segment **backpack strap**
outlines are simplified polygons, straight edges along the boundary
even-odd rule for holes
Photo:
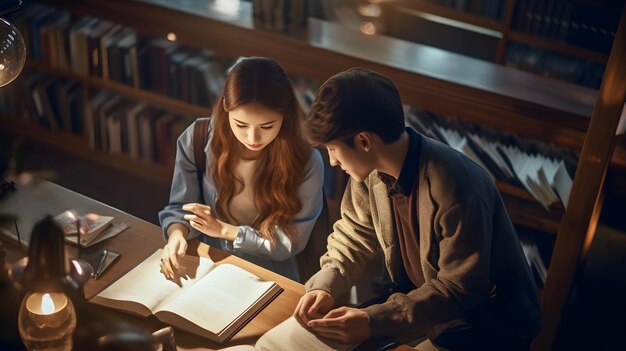
[[[193,149],[198,183],[200,194],[200,199],[203,204],[205,203],[203,188],[203,176],[206,169],[206,156],[204,149],[208,141],[208,127],[211,119],[206,119],[197,119],[194,125],[193,138]]]

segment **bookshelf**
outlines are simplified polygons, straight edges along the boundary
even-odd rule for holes
[[[274,57],[288,72],[306,76],[322,81],[339,71],[354,66],[366,66],[390,76],[398,86],[405,102],[440,114],[457,115],[466,120],[500,130],[504,130],[526,137],[551,142],[577,150],[581,149],[596,94],[594,90],[544,78],[426,46],[384,37],[371,37],[325,21],[310,19],[308,29],[285,34],[255,29],[250,17],[250,7],[243,2],[237,16],[226,17],[206,10],[189,8],[173,12],[164,1],[156,5],[144,2],[104,3],[80,1],[69,4],[56,1],[45,1],[56,7],[68,10],[74,14],[95,16],[131,27],[140,34],[162,37],[174,32],[182,45],[198,48],[221,48],[216,54],[233,57],[241,55],[261,55]],[[105,88],[124,96],[162,105],[197,116],[206,115],[208,109],[191,105],[154,92],[140,89],[100,77],[79,75],[31,61],[28,67],[57,76],[80,81],[87,88]],[[516,223],[555,233],[564,210],[562,206],[554,205],[547,211],[534,201],[526,190],[501,182],[498,186]],[[172,165],[155,165],[160,171],[159,183],[167,183],[170,179],[167,171]],[[37,139],[53,145],[58,137],[52,133]],[[107,157],[97,153],[80,153],[101,163]],[[141,168],[144,164],[129,159],[130,169]],[[436,59],[445,59],[447,65],[439,65]],[[317,64],[309,64],[313,58]],[[212,28],[208,32],[201,28]]]
[[[384,13],[403,13],[407,16],[420,17],[424,15],[432,15],[458,22],[462,25],[469,25],[493,31],[497,41],[496,47],[489,59],[493,63],[506,64],[507,49],[513,44],[521,44],[589,62],[605,65],[608,58],[608,51],[601,48],[590,48],[570,42],[567,32],[572,30],[572,25],[578,28],[579,24],[584,24],[584,29],[596,37],[587,41],[602,38],[607,41],[612,41],[616,23],[598,23],[598,19],[590,19],[591,26],[587,27],[587,22],[581,19],[580,14],[572,14],[572,9],[591,8],[613,14],[619,11],[621,5],[619,1],[608,0],[602,1],[570,0],[489,0],[479,2],[432,0],[400,0],[383,4]],[[488,6],[497,2],[497,15],[488,15]],[[398,30],[390,29],[388,34],[393,36],[400,34]],[[559,34],[558,29],[559,25],[566,26]],[[475,3],[480,4],[478,9],[470,7]],[[386,27],[394,28],[393,23],[387,23]],[[606,32],[606,35],[596,34]]]
[[[119,82],[94,76],[85,76],[76,74],[72,72],[43,64],[30,60],[26,63],[25,68],[40,71],[55,76],[81,82],[87,87],[110,90],[126,97],[138,100],[146,101],[152,104],[159,105],[172,109],[178,110],[192,115],[201,116],[206,116],[209,112],[208,108],[190,104],[183,101],[171,98],[158,93],[129,86]]]
[[[373,37],[344,28],[337,24],[310,18],[308,29],[287,33],[279,33],[255,29],[250,17],[252,10],[241,3],[237,13],[228,16],[209,11],[205,8],[189,8],[173,11],[165,1],[141,2],[112,2],[78,1],[70,4],[53,0],[44,2],[79,15],[91,15],[132,27],[140,34],[165,37],[169,33],[174,32],[182,45],[199,48],[220,48],[218,55],[234,57],[241,55],[261,55],[274,57],[287,71],[322,81],[339,71],[354,66],[366,66],[389,76],[397,85],[406,103],[445,115],[456,115],[471,122],[530,138],[554,143],[577,151],[581,150],[597,94],[595,90],[534,75],[426,46],[386,37]],[[105,88],[128,97],[162,105],[197,116],[206,115],[207,109],[169,98],[160,94],[93,76],[83,76],[30,61],[28,67],[57,76],[80,81],[88,88]],[[497,184],[504,197],[514,222],[555,233],[564,210],[562,206],[552,206],[548,212],[534,202],[526,190],[501,182]],[[52,132],[49,136],[41,135],[37,138],[52,145],[58,137]],[[158,166],[161,171],[155,174],[166,174],[172,166]],[[86,157],[100,160],[104,157],[82,153]],[[167,174],[158,183],[165,183],[170,180]],[[140,168],[145,164],[140,162],[129,168]],[[622,163],[615,162],[615,168]]]
[[[257,55],[273,57],[291,74],[306,76],[321,82],[339,71],[355,66],[367,67],[386,75],[396,83],[404,102],[443,115],[453,115],[470,122],[568,148],[580,152],[594,144],[588,141],[603,138],[611,142],[612,136],[590,134],[588,130],[594,121],[611,111],[598,112],[597,97],[601,91],[520,71],[509,67],[394,38],[382,36],[369,36],[334,23],[310,18],[306,29],[278,32],[255,28],[250,3],[241,2],[228,13],[216,11],[204,3],[185,2],[180,9],[164,0],[130,1],[109,1],[85,0],[69,2],[58,0],[41,1],[79,16],[93,16],[131,27],[139,34],[163,38],[174,32],[178,43],[193,48],[215,50],[217,56],[230,57]],[[170,181],[172,165],[159,165],[136,161],[124,156],[88,149],[85,137],[38,128],[31,122],[0,116],[0,128],[104,164],[165,183]],[[566,211],[562,206],[554,205],[546,212],[527,191],[507,183],[497,182],[513,221],[519,224],[553,233],[563,231],[563,218],[569,218],[570,208],[584,205],[576,202]],[[82,82],[87,89],[104,88],[135,99],[166,105],[192,115],[206,115],[206,110],[165,96],[96,77],[80,76],[30,61],[30,68]],[[504,33],[497,49],[516,38],[511,26],[515,1],[507,0],[502,19],[493,19],[449,9],[422,1],[410,1],[421,9]],[[554,267],[558,266],[570,273],[576,270],[576,262],[569,257],[579,257],[576,247],[580,237],[557,235],[558,240],[568,240],[568,245],[559,244],[555,249],[548,276],[555,276]],[[624,144],[620,143],[613,155],[607,153],[604,165],[610,177],[625,174]],[[557,305],[567,297],[571,284],[564,287],[551,283],[544,290],[544,295],[556,297]],[[561,43],[563,52],[570,50],[585,59],[601,61],[603,54],[592,53]],[[550,321],[558,326],[561,310],[550,310],[557,318]],[[346,178],[339,176],[336,189],[340,189]],[[336,210],[340,194],[329,205]],[[612,152],[612,145],[594,146]],[[577,174],[574,187],[584,185]],[[593,181],[601,185],[603,181],[594,175]],[[602,186],[596,188],[596,196],[601,193]],[[550,41],[544,41],[547,46],[553,45]]]
[[[3,130],[22,137],[29,140],[43,144],[62,151],[71,154],[90,160],[102,165],[158,184],[167,185],[171,184],[171,176],[173,167],[152,163],[135,161],[127,156],[112,154],[98,150],[90,149],[85,137],[62,131],[52,131],[36,125],[31,122],[4,116],[0,116],[0,121]]]

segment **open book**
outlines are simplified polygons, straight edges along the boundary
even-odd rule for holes
[[[223,351],[281,351],[304,350],[329,351],[347,351],[352,350],[359,345],[353,344],[345,344],[321,338],[312,333],[298,323],[294,317],[290,317],[278,325],[267,332],[258,340],[254,346],[248,345],[239,345],[223,349]]]
[[[161,321],[175,327],[221,343],[229,339],[281,292],[282,288],[275,282],[262,280],[246,270],[230,264],[215,265],[209,258],[186,256],[180,260],[179,281],[168,280],[160,271],[160,261],[163,249],[159,249],[147,259],[90,300],[90,302],[120,310],[144,317],[154,315]]]

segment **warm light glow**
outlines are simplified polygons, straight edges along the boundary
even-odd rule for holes
[[[177,37],[175,33],[171,32],[169,32],[166,37],[167,37],[168,40],[172,41],[172,42],[177,40]]]
[[[21,305],[18,317],[18,327],[20,336],[27,350],[72,350],[73,342],[73,335],[76,325],[76,315],[75,310],[71,301],[63,292],[53,292],[47,293],[34,292],[27,293]]]
[[[25,63],[26,53],[25,41],[15,26],[9,22],[2,18],[0,18],[0,87],[7,85],[15,79],[21,71]]]
[[[209,3],[209,8],[210,10],[221,14],[227,17],[235,17],[239,11],[241,5],[239,0],[235,1],[236,0],[215,0]]]
[[[47,316],[57,312],[66,307],[69,301],[67,297],[64,293],[56,292],[50,293],[31,293],[29,296],[25,297],[26,302],[25,306],[29,312],[39,315],[43,315]]]
[[[374,23],[366,21],[361,24],[360,29],[364,34],[371,35],[375,35],[376,33],[376,27]]]
[[[79,262],[75,260],[72,260],[72,263],[76,269],[76,271],[78,275],[82,275],[83,273],[82,267],[81,266]]]
[[[41,308],[42,314],[47,315],[49,315],[55,312],[55,307],[54,302],[51,297],[50,294],[47,293],[42,296],[41,304]]]
[[[92,221],[96,221],[99,220],[100,216],[100,215],[93,213],[89,213],[84,216],[84,217]]]
[[[381,8],[379,5],[375,4],[365,4],[363,5],[359,5],[357,9],[359,13],[363,16],[370,17],[379,17],[381,14]]]

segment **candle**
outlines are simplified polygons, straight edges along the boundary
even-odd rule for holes
[[[71,350],[72,346],[72,335],[76,326],[76,314],[71,300],[63,292],[53,292],[49,293],[33,292],[26,295],[22,303],[19,314],[18,323],[20,335],[26,347],[31,350],[38,349]]]

